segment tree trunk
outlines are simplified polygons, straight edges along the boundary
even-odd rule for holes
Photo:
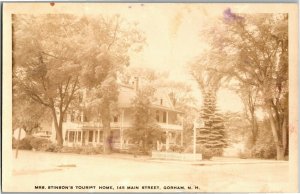
[[[284,155],[288,155],[289,154],[285,152],[288,152],[288,148],[287,150],[288,144],[288,124],[286,123],[288,123],[287,119],[288,121],[287,115],[284,115],[284,118],[282,128],[282,141],[283,145]]]
[[[112,143],[110,139],[111,132],[110,125],[110,113],[109,102],[104,102],[101,107],[101,113],[103,128],[103,153],[106,154],[110,154],[111,152],[110,143]]]
[[[274,141],[276,146],[276,150],[277,160],[284,160],[284,151],[282,141],[279,137],[279,135],[278,133],[280,132],[277,127],[273,114],[271,106],[268,103],[267,105],[267,110],[269,115],[269,119],[273,136]]]
[[[58,122],[56,112],[54,106],[51,110],[54,121],[54,124],[56,133],[56,137],[57,145],[59,146],[63,146],[62,128],[62,123],[60,118]]]
[[[282,145],[283,144],[276,144],[277,159],[278,160],[284,160],[284,149]]]
[[[252,128],[252,147],[255,146],[257,138],[258,128],[257,119],[255,115],[254,111],[252,112],[251,110],[251,114]]]

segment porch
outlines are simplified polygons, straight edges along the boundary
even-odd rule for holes
[[[64,134],[64,146],[72,147],[83,146],[91,146],[95,147],[104,145],[103,144],[103,130],[98,128],[99,129],[67,129]],[[164,147],[167,151],[172,145],[183,145],[183,132],[181,131],[169,130],[165,130],[166,136],[166,138],[162,141],[164,142],[157,142],[156,149],[157,150],[162,150]],[[123,130],[116,128],[118,129],[112,129],[112,144],[113,148],[118,149],[128,149],[131,145],[130,141],[123,136],[124,132]]]

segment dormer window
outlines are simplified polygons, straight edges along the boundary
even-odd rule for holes
[[[88,122],[88,117],[85,115],[84,114],[83,120],[84,122]]]
[[[114,116],[113,119],[113,120],[115,123],[118,122],[118,116]]]

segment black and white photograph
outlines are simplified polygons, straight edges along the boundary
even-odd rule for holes
[[[49,3],[5,3],[3,9],[3,90],[2,169],[3,191],[8,192],[298,192],[298,183],[298,88],[297,81],[298,63],[298,4],[246,4],[180,3]]]

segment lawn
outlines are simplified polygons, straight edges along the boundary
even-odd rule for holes
[[[24,151],[20,151],[18,159],[13,158],[13,172],[11,178],[10,185],[5,185],[4,190],[17,191],[73,191],[78,188],[81,191],[125,191],[130,192],[135,191],[139,192],[144,191],[158,191],[163,192],[178,191],[221,192],[243,191],[252,192],[278,192],[287,191],[288,187],[289,173],[288,162],[273,162],[268,163],[258,160],[252,163],[222,164],[221,160],[217,163],[213,165],[193,165],[188,163],[176,162],[165,162],[155,161],[145,158],[122,157],[121,155],[87,155]]]

